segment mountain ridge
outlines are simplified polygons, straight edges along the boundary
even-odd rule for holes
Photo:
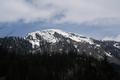
[[[38,52],[44,53],[45,51],[52,52],[65,52],[67,53],[71,51],[75,51],[79,54],[83,54],[84,53],[91,56],[91,55],[96,58],[99,59],[101,59],[105,57],[103,56],[107,56],[111,62],[116,62],[114,63],[120,64],[119,62],[120,60],[120,53],[119,55],[120,49],[120,42],[112,41],[97,40],[92,38],[86,37],[82,35],[74,33],[69,32],[65,32],[61,30],[57,29],[46,29],[46,30],[31,32],[33,33],[28,33],[26,37],[24,38],[27,40],[31,43],[33,48],[34,48],[35,52],[37,51]]]
[[[47,42],[54,43],[58,41],[57,38],[55,38],[54,34],[57,33],[67,38],[69,38],[77,42],[82,42],[83,41],[87,42],[91,44],[93,44],[92,40],[89,38],[85,37],[82,35],[75,33],[69,32],[65,32],[59,29],[47,29],[45,30],[32,32],[27,34],[27,35],[25,38],[26,40],[26,37],[28,37],[30,35],[34,38],[32,39],[37,39],[36,36],[37,34],[42,36],[46,41],[47,39]]]

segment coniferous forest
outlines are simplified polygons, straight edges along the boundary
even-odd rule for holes
[[[53,52],[51,56],[48,51],[43,54],[39,53],[35,53],[33,54],[31,50],[31,45],[30,43],[21,38],[15,37],[7,37],[5,38],[1,38],[0,41],[0,80],[120,80],[119,75],[113,68],[106,58],[102,59],[104,60],[99,60],[87,55],[83,54],[78,54],[74,51],[72,51],[66,54],[67,53],[60,53],[58,52],[54,53]]]

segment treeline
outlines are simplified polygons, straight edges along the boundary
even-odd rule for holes
[[[33,54],[29,51],[27,52],[22,49],[20,50],[21,51],[15,51],[18,49],[14,49],[12,46],[12,50],[11,48],[9,52],[9,49],[10,47],[7,48],[0,45],[0,80],[120,80],[120,79],[117,72],[115,72],[111,65],[108,62],[106,58],[103,60],[98,60],[90,56],[84,55],[85,54],[80,55],[73,51],[70,52],[66,54],[67,53],[52,53],[52,55],[51,56],[49,52],[47,52],[43,54],[37,53],[36,55],[35,53]],[[21,48],[27,48],[22,46]],[[23,53],[22,54],[21,50],[23,51]],[[20,45],[17,43],[16,43],[16,44]]]
[[[22,38],[18,37],[3,37],[5,38],[0,38],[0,45],[1,51],[5,49],[6,50],[8,50],[5,52],[10,53],[14,53],[24,55],[25,54],[29,54],[29,53],[32,49],[32,45],[26,40]],[[3,49],[2,50],[2,48],[3,48]]]

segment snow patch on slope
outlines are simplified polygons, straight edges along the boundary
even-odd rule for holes
[[[120,49],[120,47],[118,43],[115,43],[113,46],[119,49]]]
[[[34,47],[37,46],[39,47],[40,46],[39,41],[34,41],[30,40],[29,42],[32,44],[32,48],[36,48]]]
[[[39,35],[45,40],[46,40],[51,43],[55,43],[59,40],[55,37],[54,38],[54,34],[53,36],[54,32],[42,31],[38,31],[30,33],[27,34],[33,36],[33,40],[38,40],[36,36],[36,32],[38,36]]]
[[[105,52],[105,53],[108,57],[112,57],[111,53],[109,52]]]

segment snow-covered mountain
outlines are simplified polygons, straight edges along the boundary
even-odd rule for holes
[[[114,63],[120,64],[120,42],[111,41],[107,41],[97,40],[91,38],[85,37],[85,36],[74,33],[69,32],[65,32],[61,30],[57,29],[49,29],[45,30],[32,32],[27,34],[25,38],[27,40],[31,43],[34,50],[34,52],[38,52],[43,53],[47,51],[51,52],[50,55],[53,52],[57,52],[61,53],[65,52],[66,53],[70,52],[75,51],[80,54],[85,54],[90,55],[98,59],[101,59],[105,57],[103,56],[107,56],[111,62],[116,62]]]
[[[58,34],[64,37],[64,38],[68,38],[76,42],[85,42],[90,44],[94,44],[92,40],[91,39],[75,33],[69,33],[68,31],[68,33],[58,29],[48,29],[46,30],[33,32],[31,33],[27,33],[29,34],[25,37],[28,39],[29,39],[29,41],[33,44],[33,48],[35,46],[39,46],[39,44],[40,40],[39,42],[40,38],[39,40],[40,37],[47,41],[49,43],[54,43],[59,42],[62,38],[61,36],[61,38],[58,36],[55,35]]]

